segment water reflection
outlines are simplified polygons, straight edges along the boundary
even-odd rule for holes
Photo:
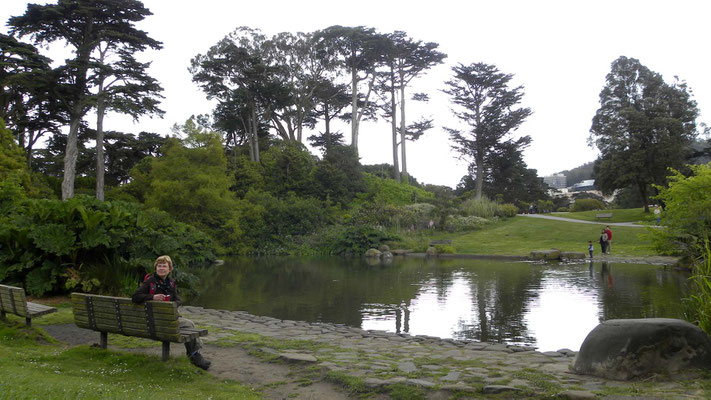
[[[346,260],[334,258],[313,260],[268,258],[262,259],[235,260],[209,270],[203,278],[204,286],[190,303],[206,307],[237,310],[284,319],[329,322],[400,333],[533,345],[542,350],[554,350],[564,347],[577,350],[587,333],[602,320],[617,318],[662,317],[679,317],[681,313],[680,299],[683,295],[686,278],[684,274],[646,265],[595,263],[572,265],[544,265],[495,261],[470,260],[396,259],[389,265],[368,265],[364,260]]]

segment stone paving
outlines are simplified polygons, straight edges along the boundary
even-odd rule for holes
[[[310,341],[319,344],[304,350],[277,350],[262,346],[259,350],[287,361],[315,365],[327,371],[334,371],[353,377],[361,378],[368,388],[376,389],[400,383],[449,393],[500,394],[504,397],[556,396],[573,399],[613,398],[709,398],[692,378],[670,380],[654,379],[643,382],[622,382],[575,374],[570,371],[576,352],[568,349],[540,353],[531,347],[436,338],[422,335],[414,336],[361,329],[335,324],[283,320],[257,316],[241,311],[227,311],[185,306],[180,311],[199,325],[207,326],[211,330],[204,342],[228,342],[236,334],[254,334],[288,343],[295,340]]]

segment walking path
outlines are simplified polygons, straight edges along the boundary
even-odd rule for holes
[[[444,398],[457,393],[474,397],[484,394],[502,393],[503,397],[549,397],[553,395],[573,399],[603,398],[618,395],[653,396],[643,398],[708,398],[709,394],[691,376],[669,377],[659,381],[652,379],[642,382],[622,382],[575,374],[570,371],[576,352],[563,348],[555,352],[540,352],[530,347],[456,340],[373,331],[333,324],[283,320],[257,316],[241,311],[227,311],[185,306],[181,308],[184,315],[211,331],[205,340],[216,371],[245,368],[243,365],[221,365],[230,361],[221,359],[219,348],[211,345],[244,347],[251,352],[269,359],[279,359],[303,370],[318,371],[329,376],[355,378],[371,390],[386,390],[393,385],[407,385],[425,389],[428,398]]]
[[[517,214],[517,216],[533,218],[538,218],[555,220],[571,222],[589,224],[604,225],[617,226],[640,227],[645,227],[649,226],[654,227],[658,227],[653,225],[641,225],[635,222],[626,222],[612,223],[596,221],[589,221],[569,218],[553,216],[549,215],[537,214]]]

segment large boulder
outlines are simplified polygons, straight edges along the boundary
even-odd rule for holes
[[[533,260],[560,260],[561,256],[560,250],[554,249],[548,250],[538,250],[530,252],[530,258]]]
[[[561,259],[574,260],[586,259],[586,256],[584,253],[576,252],[561,252],[560,255]]]
[[[691,323],[677,319],[651,318],[649,319],[625,319],[604,321],[590,332],[583,343],[576,357],[573,369],[578,373],[612,379],[625,380],[649,376],[656,373],[671,374],[690,367],[711,368],[711,341],[705,332]]]
[[[371,248],[366,251],[364,256],[368,258],[380,258],[381,254],[382,254],[381,251],[378,250],[374,248]]]

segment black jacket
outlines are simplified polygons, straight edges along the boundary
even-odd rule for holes
[[[152,300],[154,294],[162,294],[170,296],[170,301],[176,302],[178,307],[182,305],[182,300],[178,294],[177,286],[174,279],[172,279],[168,276],[163,280],[158,275],[153,274],[143,282],[137,290],[132,294],[132,301],[135,303],[141,303]]]

